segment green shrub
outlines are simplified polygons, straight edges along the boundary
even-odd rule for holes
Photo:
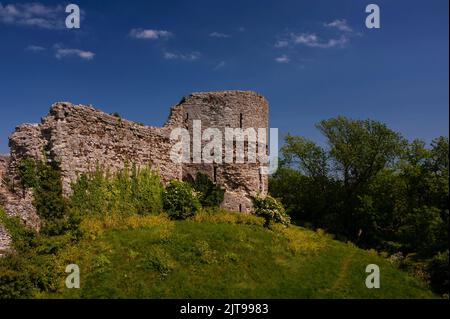
[[[105,172],[98,167],[95,172],[92,173],[82,174],[74,184],[72,184],[72,194],[69,200],[69,205],[72,210],[76,210],[83,216],[91,215],[95,214],[100,215],[104,215],[108,210],[108,206],[110,202],[108,196],[111,193],[108,189],[108,180]]]
[[[11,254],[4,257],[0,258],[0,299],[8,299],[31,298],[34,284],[30,275],[30,269],[24,258],[16,254]]]
[[[49,236],[61,235],[70,230],[77,228],[76,220],[71,218],[67,209],[67,204],[66,200],[63,196],[62,182],[60,169],[58,163],[54,162],[50,163],[36,162],[37,171],[36,182],[34,189],[34,205],[43,222],[41,233]]]
[[[159,214],[162,210],[163,205],[162,200],[163,186],[158,175],[148,167],[137,169],[134,167],[130,170],[127,164],[123,169],[114,174],[110,174],[98,166],[95,172],[81,175],[76,183],[72,185],[73,193],[69,201],[71,210],[78,212],[81,216],[94,215],[103,216],[113,214],[129,215],[136,214],[144,215],[147,214]]]
[[[17,168],[17,173],[20,180],[21,184],[24,188],[31,188],[36,186],[37,182],[37,167],[36,163],[33,158],[27,157],[19,161]]]
[[[269,195],[264,198],[258,197],[253,198],[254,211],[257,216],[262,216],[265,220],[265,227],[269,226],[273,222],[280,223],[284,225],[290,225],[290,220],[289,216],[285,212],[283,205],[279,201]]]
[[[162,211],[163,205],[162,199],[163,187],[159,176],[149,168],[145,168],[139,171],[134,169],[131,181],[132,196],[137,214],[158,214]]]
[[[4,212],[0,210],[0,221],[7,229],[12,238],[13,250],[8,252],[4,257],[0,258],[0,298],[29,298],[40,292],[54,290],[57,285],[57,281],[54,260],[54,255],[72,242],[75,234],[77,233],[80,220],[78,216],[68,209],[67,201],[63,196],[61,173],[57,163],[46,163],[28,158],[23,160],[19,166],[19,175],[24,188],[32,187],[34,195],[34,205],[42,223],[41,229],[39,234],[24,225],[19,218],[8,217]]]
[[[218,185],[212,182],[209,177],[205,174],[199,172],[196,176],[195,180],[190,180],[188,181],[191,185],[199,194],[199,201],[203,207],[216,207],[220,206],[224,199],[225,190]]]
[[[175,180],[172,180],[169,184],[163,194],[163,198],[164,208],[171,218],[176,219],[185,219],[194,215],[201,207],[199,200],[196,193],[192,187],[187,183]]]
[[[439,253],[433,257],[429,263],[427,268],[430,278],[430,283],[434,290],[442,294],[449,294],[449,250],[443,253]]]
[[[49,291],[54,289],[56,283],[53,262],[53,254],[67,244],[67,239],[63,245],[59,237],[52,237],[40,235],[27,227],[16,217],[8,217],[0,208],[0,223],[5,226],[12,238],[12,244],[13,250],[8,251],[6,255],[0,258],[0,299],[21,298],[30,298],[38,291]]]
[[[12,243],[14,250],[18,253],[26,253],[31,249],[36,246],[36,233],[32,230],[24,225],[18,217],[8,217],[4,211],[0,207],[0,224],[4,225],[10,235],[12,239]]]
[[[33,188],[34,200],[33,204],[36,208],[37,213],[43,222],[41,233],[49,235],[60,235],[69,230],[76,229],[77,225],[76,219],[71,218],[68,214],[67,204],[63,194],[61,175],[59,164],[55,162],[48,163],[41,161],[36,161],[30,157],[26,157],[19,162],[18,167],[18,174],[23,188]]]

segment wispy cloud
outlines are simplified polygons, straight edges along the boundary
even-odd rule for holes
[[[152,40],[165,39],[169,38],[173,36],[173,33],[172,33],[168,31],[164,30],[146,29],[138,28],[136,29],[132,29],[130,32],[130,36],[137,39],[143,39]]]
[[[226,66],[226,62],[224,61],[220,61],[213,69],[214,71],[224,68]]]
[[[274,46],[278,48],[282,48],[294,45],[302,45],[313,48],[320,48],[325,49],[337,47],[344,47],[349,41],[349,37],[342,35],[337,38],[324,39],[318,36],[314,33],[303,33],[299,34],[291,33],[285,39],[277,41]]]
[[[287,40],[278,40],[275,45],[275,47],[280,48],[287,47],[289,45],[289,41]]]
[[[345,19],[337,19],[331,22],[322,24],[326,28],[333,28],[339,31],[339,34],[332,37],[320,36],[314,32],[294,33],[292,32],[282,37],[279,37],[277,41],[275,42],[274,47],[279,48],[291,47],[295,45],[302,45],[307,47],[316,48],[326,49],[338,47],[343,47],[350,42],[351,38],[356,35]]]
[[[319,38],[316,34],[312,33],[303,33],[298,35],[296,34],[291,34],[291,38],[294,44],[299,44],[315,48],[325,48],[323,49],[337,47],[345,45],[348,41],[348,38],[344,36],[337,38],[333,38],[326,40]]]
[[[79,49],[69,48],[65,48],[59,45],[54,45],[55,51],[55,56],[57,59],[70,58],[74,57],[79,58],[83,60],[90,60],[94,59],[95,55],[96,54],[90,51],[86,51]]]
[[[288,63],[290,62],[290,58],[286,55],[282,55],[280,56],[275,58],[275,61],[279,63]]]
[[[74,48],[65,48],[62,44],[58,43],[58,44],[53,45],[54,55],[59,60],[66,58],[78,58],[84,60],[93,60],[96,54],[92,52]],[[47,51],[47,48],[37,45],[30,45],[25,48],[25,50],[35,53]]]
[[[324,23],[324,26],[331,28],[335,28],[343,32],[353,32],[353,29],[348,25],[346,20],[344,19],[337,19],[333,21],[328,23]]]
[[[230,36],[230,35],[218,32],[213,32],[209,34],[210,37],[219,38],[229,38]]]
[[[65,21],[64,14],[64,7],[60,5],[50,6],[35,2],[33,3],[24,3],[8,4],[4,5],[0,2],[0,23],[11,25],[25,26],[42,28],[43,29],[61,29],[65,27],[64,22]]]
[[[46,48],[41,46],[35,45],[30,45],[26,47],[27,52],[28,51],[37,52],[45,51],[46,49]]]
[[[172,60],[195,61],[201,57],[201,55],[199,52],[185,53],[179,53],[169,52],[165,52],[163,56],[164,56],[165,59]]]

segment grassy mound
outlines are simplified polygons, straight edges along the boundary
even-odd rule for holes
[[[361,250],[352,245],[336,241],[322,232],[315,232],[294,226],[287,228],[275,226],[270,229],[262,227],[264,221],[257,217],[224,212],[214,215],[203,213],[185,221],[172,221],[163,216],[135,216],[119,219],[86,219],[81,226],[87,234],[82,241],[61,251],[54,258],[61,278],[56,292],[37,296],[44,298],[435,298],[425,284],[411,277],[374,252]],[[81,273],[81,289],[66,289],[64,283],[66,277],[65,266],[71,263],[79,264]],[[367,264],[377,264],[381,269],[381,289],[368,289],[365,285]]]

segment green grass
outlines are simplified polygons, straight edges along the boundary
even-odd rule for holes
[[[116,226],[112,223],[105,227],[105,222],[91,221],[87,228],[98,229],[76,245],[60,252],[55,258],[61,272],[61,280],[58,292],[37,296],[44,298],[436,298],[423,283],[413,278],[373,252],[361,250],[351,245],[336,241],[322,232],[315,232],[294,226],[284,229],[278,226],[271,230],[261,227],[262,221],[252,217],[247,219],[224,214],[221,218],[209,218],[204,216],[194,221],[170,221],[164,218],[156,218],[145,223],[136,220]],[[79,264],[81,271],[81,289],[65,289],[64,284],[64,267],[70,263]],[[365,287],[366,267],[370,263],[378,264],[381,272],[381,289],[369,289]]]

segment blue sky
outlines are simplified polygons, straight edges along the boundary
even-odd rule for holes
[[[57,101],[90,104],[107,112],[119,112],[123,117],[153,125],[162,125],[168,116],[169,107],[191,92],[233,89],[254,90],[264,95],[270,103],[270,126],[279,128],[281,134],[290,133],[305,136],[320,142],[321,138],[314,125],[319,120],[339,115],[355,118],[370,118],[382,121],[408,138],[421,138],[429,141],[434,137],[449,134],[448,0],[412,1],[374,1],[381,8],[381,29],[365,28],[365,6],[371,2],[353,0],[281,1],[250,0],[242,1],[73,1],[83,10],[81,28],[76,30],[64,28],[66,1],[0,1],[0,153],[8,153],[7,140],[16,125],[26,122],[38,122],[48,111],[51,104]]]

